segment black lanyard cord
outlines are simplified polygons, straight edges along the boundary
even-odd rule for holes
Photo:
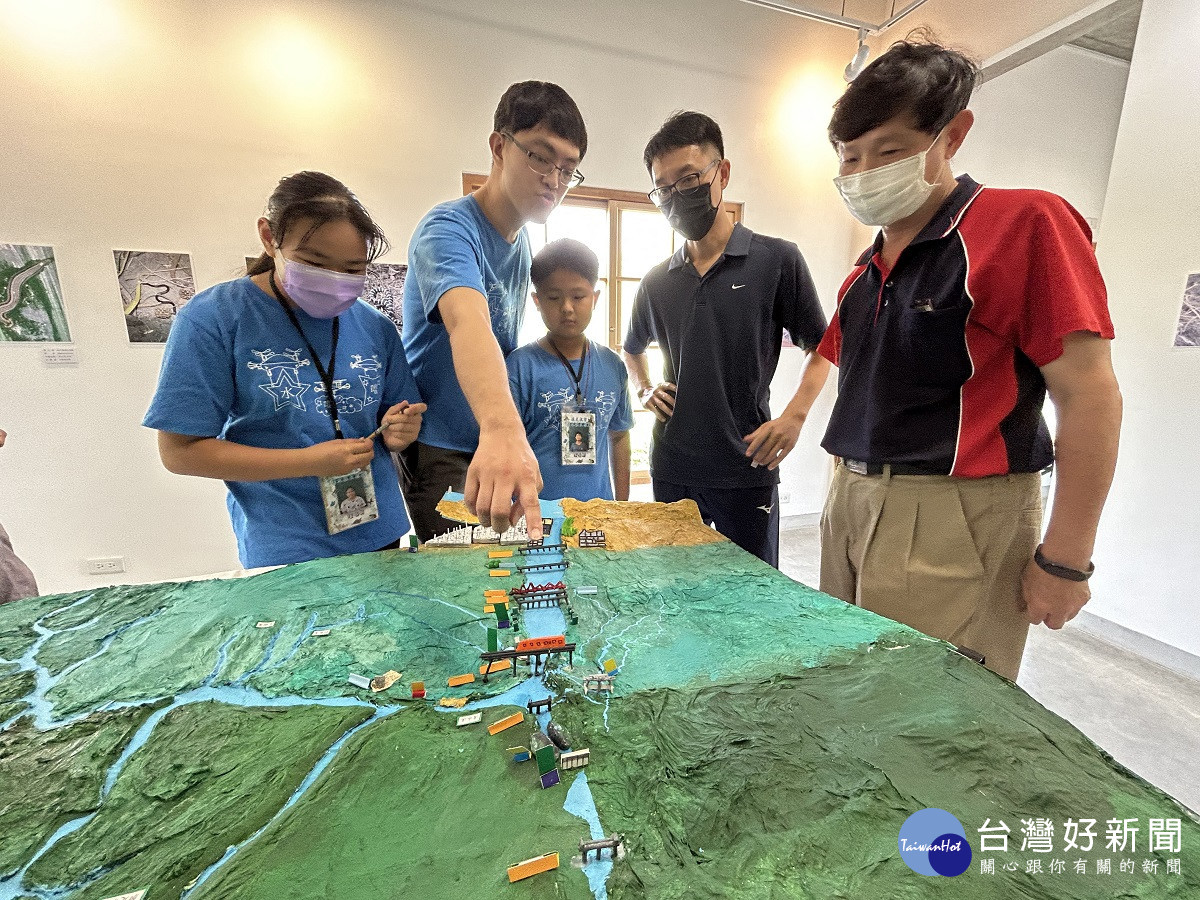
[[[569,373],[575,385],[575,392],[576,402],[582,405],[584,401],[581,389],[581,383],[584,375],[590,341],[585,340],[581,356],[578,375],[574,368],[550,337],[548,335],[547,340],[557,356]]]
[[[334,389],[334,368],[339,335],[339,317],[334,317],[332,326],[331,349],[328,367],[323,365],[311,343],[305,334],[296,315],[284,299],[276,283],[273,271],[268,271],[269,282],[276,299],[281,306],[303,341],[312,361],[322,380],[336,438],[343,439]]]

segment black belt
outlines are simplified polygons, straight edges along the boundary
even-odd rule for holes
[[[842,465],[856,474],[870,476],[880,476],[884,474],[885,467],[889,468],[892,475],[898,475],[943,476],[949,474],[941,468],[932,464],[922,463],[874,463],[842,458]]]

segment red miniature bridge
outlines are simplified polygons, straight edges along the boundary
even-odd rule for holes
[[[510,589],[509,594],[514,597],[527,596],[532,594],[556,591],[566,591],[566,586],[564,582],[559,581],[554,583],[549,582],[539,585],[530,583]]]

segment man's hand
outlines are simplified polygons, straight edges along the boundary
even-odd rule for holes
[[[769,420],[749,435],[742,437],[749,444],[744,455],[752,460],[752,467],[765,466],[771,470],[775,470],[796,445],[806,416],[792,416],[785,415]]]
[[[370,465],[374,454],[374,441],[369,438],[356,438],[354,439],[336,439],[316,444],[306,450],[313,462],[312,474],[316,476],[330,476],[343,475]]]
[[[1052,629],[1060,629],[1069,621],[1074,618],[1091,597],[1088,582],[1075,582],[1046,573],[1031,557],[1022,574],[1022,594],[1029,622],[1034,625],[1043,624]]]
[[[423,403],[411,404],[407,401],[402,401],[387,410],[380,423],[384,428],[381,434],[385,447],[391,452],[399,452],[410,446],[419,435],[423,413],[428,407]]]
[[[522,430],[510,428],[481,430],[478,447],[467,472],[464,494],[466,508],[478,517],[481,523],[501,533],[524,515],[529,538],[534,541],[541,537],[541,512],[538,495],[543,485],[537,461]]]
[[[653,387],[648,387],[641,390],[638,395],[645,409],[652,411],[660,422],[667,422],[673,413],[677,388],[675,384],[663,382]]]

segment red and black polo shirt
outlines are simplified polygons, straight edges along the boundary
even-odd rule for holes
[[[932,220],[888,270],[881,259],[882,233],[860,259],[839,292],[838,310],[817,351],[839,367],[839,393],[822,446],[833,455],[871,463],[905,464],[917,471],[971,477],[1042,470],[1053,461],[1053,443],[1041,412],[1047,389],[1040,369],[1063,354],[1063,337],[1078,330],[1113,338],[1105,291],[1086,222],[1064,199],[1043,191],[984,188],[965,175]]]

